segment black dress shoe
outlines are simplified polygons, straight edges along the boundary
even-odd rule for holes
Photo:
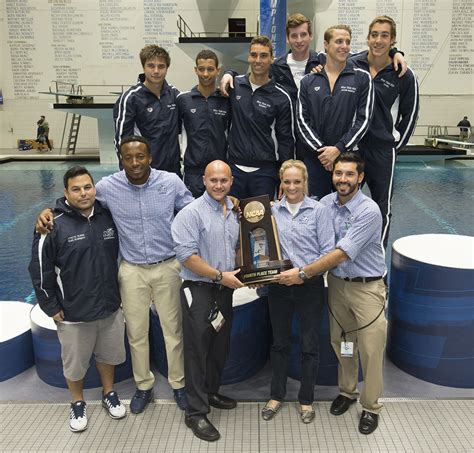
[[[201,439],[209,442],[216,441],[220,438],[220,434],[210,421],[204,416],[200,417],[185,418],[185,423],[187,427],[191,428],[195,436]]]
[[[371,434],[378,426],[378,414],[373,413],[363,410],[362,413],[359,424],[359,432],[363,434]]]
[[[209,405],[216,408],[223,409],[233,409],[235,408],[237,404],[236,400],[230,398],[219,394],[209,394],[208,397]]]
[[[352,404],[356,402],[356,399],[352,399],[344,396],[342,395],[338,395],[338,396],[332,403],[330,409],[330,413],[337,416],[340,415],[344,414]]]

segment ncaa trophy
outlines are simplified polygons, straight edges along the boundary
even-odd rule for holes
[[[236,275],[245,285],[269,283],[280,273],[293,267],[291,260],[282,260],[277,228],[275,220],[271,213],[270,201],[268,195],[261,195],[263,196],[254,197],[241,200],[240,205],[242,215],[240,221],[240,245],[242,261],[241,272]]]

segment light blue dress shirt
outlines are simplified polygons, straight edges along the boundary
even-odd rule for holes
[[[330,213],[324,205],[306,196],[305,196],[301,205],[295,216],[287,209],[285,196],[280,202],[275,202],[272,208],[272,212],[276,220],[282,254],[284,259],[290,259],[295,267],[300,267],[311,263],[327,253],[334,249],[334,232]]]
[[[321,199],[321,203],[328,207],[332,217],[336,240],[336,248],[341,248],[350,258],[329,272],[338,278],[377,277],[385,275],[386,269],[384,252],[381,241],[382,217],[378,204],[358,190],[355,196],[343,206],[339,204],[337,192],[332,193]]]
[[[183,264],[191,255],[196,254],[213,267],[223,272],[235,270],[235,253],[239,240],[239,224],[237,215],[232,209],[233,205],[227,197],[225,201],[227,207],[225,216],[223,206],[206,192],[204,194],[178,213],[172,225],[172,234],[175,246],[176,258]],[[181,277],[185,280],[212,282],[212,280],[201,276],[194,273],[182,265]]]
[[[105,208],[109,209],[119,233],[120,252],[124,260],[134,264],[148,264],[157,262],[174,256],[173,243],[171,232],[171,226],[175,213],[195,199],[176,174],[158,170],[152,168],[150,175],[146,183],[142,185],[134,185],[129,182],[124,171],[118,172],[103,178],[96,184],[97,198]]]

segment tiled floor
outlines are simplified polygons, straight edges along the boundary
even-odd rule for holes
[[[112,420],[97,401],[88,402],[89,427],[84,433],[70,433],[67,424],[69,408],[68,404],[0,403],[0,451],[11,452],[16,451],[53,452],[82,451],[105,452],[240,452],[244,453],[343,452],[466,452],[474,450],[472,430],[473,400],[423,400],[394,398],[383,400],[385,405],[378,428],[372,435],[364,436],[357,431],[360,407],[352,406],[346,414],[336,417],[329,414],[330,402],[321,402],[316,405],[316,418],[313,424],[305,425],[299,421],[296,403],[287,403],[273,421],[264,422],[259,415],[264,403],[247,402],[239,404],[236,410],[226,411],[213,409],[210,418],[223,435],[217,443],[207,443],[195,438],[185,425],[183,413],[170,401],[157,401],[149,406],[143,414],[135,415],[129,414],[122,420]]]

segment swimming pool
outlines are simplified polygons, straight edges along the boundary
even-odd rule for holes
[[[395,194],[393,206],[393,220],[386,263],[390,263],[391,245],[394,240],[411,234],[436,233],[474,235],[473,201],[474,197],[474,161],[454,160],[445,162],[415,163],[398,163],[396,167],[395,186]],[[34,222],[37,215],[43,207],[54,205],[56,198],[62,195],[63,190],[62,175],[73,163],[17,162],[0,165],[1,192],[0,197],[0,300],[19,300],[34,303],[35,298],[27,268],[29,263]],[[84,163],[89,169],[96,180],[116,171],[116,165],[102,166],[97,163]]]

